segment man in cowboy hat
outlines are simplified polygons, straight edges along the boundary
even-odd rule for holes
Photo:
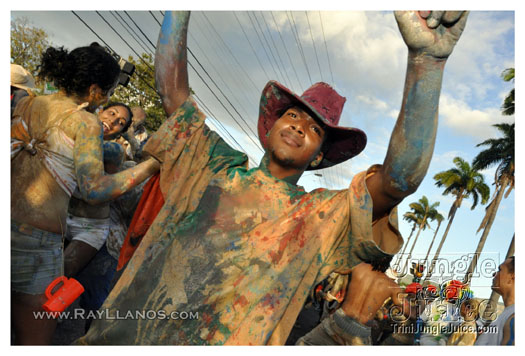
[[[189,12],[166,12],[155,56],[156,85],[169,118],[150,139],[143,150],[162,162],[159,188],[165,202],[102,308],[108,317],[94,322],[86,336],[77,341],[82,344],[202,344],[255,345],[284,343],[311,288],[332,272],[347,273],[354,270],[360,278],[353,276],[342,310],[335,320],[344,343],[362,342],[362,324],[380,306],[386,295],[362,299],[363,286],[390,285],[384,274],[373,270],[364,260],[382,271],[403,244],[397,228],[396,205],[415,190],[423,178],[430,162],[436,133],[438,101],[444,65],[465,25],[467,15],[462,12],[398,12],[396,18],[409,50],[408,71],[401,111],[383,165],[375,165],[354,177],[348,189],[337,191],[318,189],[308,193],[296,184],[303,171],[328,167],[345,161],[363,150],[367,138],[361,130],[337,126],[345,99],[326,83],[314,84],[299,96],[272,80],[263,89],[258,127],[259,139],[266,152],[258,168],[248,169],[247,156],[231,148],[205,125],[205,117],[191,96],[188,84],[186,38],[189,19]],[[148,313],[149,317],[138,317],[137,312]]]
[[[11,63],[11,85],[10,83],[11,91],[11,112],[13,112],[16,105],[20,99],[24,97],[32,94],[32,91],[35,87],[35,82],[33,76],[26,69],[19,65]]]

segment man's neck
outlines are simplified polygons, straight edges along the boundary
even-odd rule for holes
[[[302,171],[298,171],[291,169],[286,169],[276,163],[271,161],[268,153],[266,152],[261,161],[259,168],[275,178],[282,180],[288,183],[293,185],[297,185],[297,183],[301,176],[303,172]]]
[[[512,292],[513,293],[508,292],[510,293],[503,294],[502,297],[505,308],[506,307],[510,306],[515,304],[514,297],[514,293]]]

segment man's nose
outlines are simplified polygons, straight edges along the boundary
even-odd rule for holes
[[[302,123],[299,122],[292,125],[291,124],[291,128],[295,131],[302,136],[304,135],[304,128]]]

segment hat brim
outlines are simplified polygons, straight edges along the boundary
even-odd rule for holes
[[[19,84],[15,84],[11,83],[11,86],[14,87],[19,88],[17,89],[22,89],[26,91],[32,91],[34,88],[26,86]]]
[[[269,81],[263,89],[260,101],[258,125],[258,133],[260,142],[265,149],[267,148],[268,134],[274,124],[280,117],[283,114],[283,110],[294,105],[305,108],[314,119],[323,124],[325,130],[328,134],[329,143],[324,151],[324,157],[320,164],[315,167],[308,166],[307,170],[316,170],[330,167],[348,160],[362,152],[366,145],[367,139],[366,134],[361,130],[356,128],[337,126],[333,125],[322,117],[310,104],[281,84],[275,81]]]

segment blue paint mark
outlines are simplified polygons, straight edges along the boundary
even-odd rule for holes
[[[167,11],[164,18],[161,29],[161,35],[159,36],[159,40],[160,44],[165,45],[169,44],[169,40],[173,30],[172,26],[173,22],[172,12],[171,11]]]

